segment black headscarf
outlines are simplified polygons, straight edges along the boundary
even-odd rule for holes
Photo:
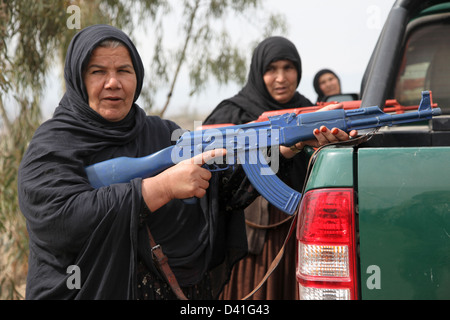
[[[322,102],[325,97],[324,94],[320,88],[320,86],[319,81],[321,76],[328,73],[333,74],[338,80],[340,86],[340,80],[336,73],[329,69],[323,69],[319,71],[318,71],[315,76],[313,80],[313,85],[315,90],[318,95],[317,102]]]
[[[299,85],[302,74],[301,58],[294,44],[284,37],[274,36],[265,39],[257,46],[253,53],[247,84],[243,88],[238,94],[231,98],[222,101],[207,118],[204,124],[219,123],[230,123],[239,124],[248,122],[257,119],[263,112],[267,111],[301,107],[314,105],[306,98],[297,91],[289,102],[281,104],[274,99],[267,90],[263,77],[269,65],[274,62],[281,60],[289,60],[293,62],[297,70],[298,75],[297,86]],[[239,115],[230,119],[230,115],[234,114],[233,110],[238,109]]]
[[[31,299],[136,299],[136,271],[138,256],[145,255],[142,259],[148,259],[148,238],[143,228],[139,228],[140,218],[145,206],[141,193],[141,178],[136,178],[130,182],[94,189],[90,186],[84,170],[85,166],[115,157],[140,157],[153,153],[173,144],[172,132],[180,127],[170,121],[147,115],[135,102],[126,118],[117,122],[109,122],[89,107],[87,94],[82,78],[83,67],[88,63],[92,51],[105,39],[115,39],[123,43],[129,51],[137,77],[137,87],[134,101],[138,98],[143,82],[144,70],[139,54],[130,39],[121,31],[108,25],[97,25],[83,29],[75,35],[68,49],[64,73],[67,90],[52,118],[41,125],[36,132],[24,156],[19,169],[18,186],[20,208],[27,221],[30,251],[26,298]],[[206,196],[195,206],[188,206],[177,200],[171,201],[168,205],[149,215],[147,222],[157,242],[161,244],[181,285],[190,285],[200,280],[211,263],[213,236],[219,219],[214,216],[214,197]],[[81,273],[81,289],[69,289],[67,283],[71,275],[66,269],[72,265],[77,266]],[[211,187],[208,191],[212,193],[218,191]]]
[[[243,124],[256,120],[264,111],[279,110],[293,108],[299,108],[314,105],[311,101],[298,92],[295,93],[291,101],[281,104],[272,98],[266,87],[263,77],[268,66],[273,62],[281,60],[289,60],[293,62],[297,69],[298,76],[297,85],[300,83],[302,72],[300,56],[294,44],[284,37],[275,36],[264,39],[254,50],[247,83],[241,91],[233,97],[222,101],[204,121],[204,125],[229,123],[234,124]],[[294,158],[280,163],[284,167],[283,174],[292,178],[292,181],[285,181],[292,187],[298,191],[301,191],[307,167],[308,159],[305,153],[301,153]]]

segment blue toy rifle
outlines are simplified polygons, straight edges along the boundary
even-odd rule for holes
[[[427,120],[442,113],[439,108],[432,108],[431,96],[429,91],[424,91],[418,111],[401,114],[386,114],[377,107],[372,107],[349,110],[341,109],[303,114],[288,113],[283,115],[270,117],[268,121],[187,132],[182,135],[175,145],[168,147],[148,156],[137,158],[121,157],[108,160],[86,167],[87,176],[92,186],[96,188],[117,183],[125,183],[135,178],[145,178],[154,176],[179,162],[209,150],[221,148],[227,148],[226,165],[241,164],[250,181],[260,194],[276,207],[290,215],[294,214],[301,198],[301,194],[284,184],[275,174],[264,152],[268,147],[285,146],[291,146],[298,142],[314,138],[313,130],[323,125],[329,128],[338,128],[344,131],[359,130]],[[217,166],[207,167],[212,171],[220,170]],[[278,155],[277,148],[272,148],[272,154]]]

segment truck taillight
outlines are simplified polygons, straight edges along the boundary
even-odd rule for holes
[[[299,286],[299,295],[301,300],[318,299],[357,299],[357,280],[355,232],[355,217],[353,189],[324,189],[312,190],[305,194],[300,209],[300,217],[297,229],[298,250],[297,265],[297,278]]]

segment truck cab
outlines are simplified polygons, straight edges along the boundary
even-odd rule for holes
[[[378,106],[382,108],[391,100],[391,112],[405,112],[416,109],[420,102],[422,91],[430,90],[434,101],[444,114],[419,124],[382,128],[377,131],[360,132],[367,137],[367,141],[353,145],[332,145],[314,152],[299,211],[296,234],[298,247],[296,271],[300,299],[450,299],[450,172],[448,165],[450,158],[450,1],[397,0],[392,8],[362,79],[360,107]]]

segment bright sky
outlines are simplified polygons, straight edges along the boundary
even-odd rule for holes
[[[287,37],[296,45],[302,59],[303,75],[298,91],[315,103],[316,95],[312,83],[315,73],[323,68],[328,68],[333,70],[339,75],[344,92],[359,92],[361,79],[382,27],[395,0],[316,0],[312,1],[294,0],[264,0],[266,9],[282,14],[287,18],[288,32]],[[221,87],[211,85],[208,90],[197,97],[188,98],[189,88],[186,75],[182,75],[180,81],[175,88],[171,104],[166,114],[167,117],[182,112],[195,110],[200,114],[207,114],[222,100],[236,94],[240,87],[236,85]],[[43,103],[50,108],[43,112],[48,117],[53,111],[62,96],[61,90],[59,85],[60,79],[52,79],[49,84],[48,94]],[[243,38],[242,28],[230,22],[231,36]],[[149,39],[145,41],[137,41],[136,45],[144,60],[145,54],[145,44]],[[163,96],[156,102],[162,105],[165,101]],[[253,54],[249,49],[248,58]],[[146,68],[151,67],[146,63]]]

